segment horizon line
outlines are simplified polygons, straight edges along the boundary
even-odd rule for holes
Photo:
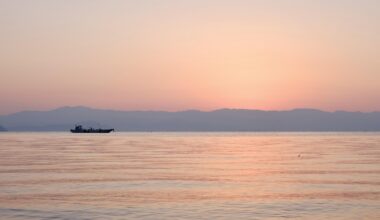
[[[171,110],[164,110],[152,109],[146,110],[120,109],[100,108],[92,107],[81,105],[67,105],[59,107],[53,108],[46,110],[24,110],[18,111],[11,113],[1,114],[0,116],[7,116],[20,113],[29,112],[47,112],[71,108],[71,109],[78,108],[88,109],[95,110],[112,111],[123,112],[164,112],[173,113],[193,111],[204,112],[213,112],[223,110],[231,110],[252,111],[275,112],[283,112],[300,110],[304,110],[317,111],[329,113],[343,112],[354,113],[375,113],[380,112],[380,110],[364,111],[360,111],[338,110],[332,110],[332,111],[309,107],[299,107],[287,109],[266,109],[244,108],[236,108],[224,107],[208,110],[195,109]]]

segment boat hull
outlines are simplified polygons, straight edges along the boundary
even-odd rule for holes
[[[71,131],[70,129],[71,133],[109,133],[113,131],[115,130],[113,129],[103,129],[89,130],[85,129],[81,130],[77,130],[71,129]]]

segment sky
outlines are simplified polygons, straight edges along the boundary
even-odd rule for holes
[[[10,0],[0,0],[0,115],[25,110],[46,110],[64,106],[87,106],[97,108],[127,110],[157,110],[178,111],[190,109],[211,110],[221,108],[234,108],[276,110],[299,108],[315,108],[328,111],[342,110],[351,111],[380,111],[380,1],[376,0],[178,0],[38,0],[31,1]]]

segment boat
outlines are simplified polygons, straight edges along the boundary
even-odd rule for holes
[[[92,129],[94,128],[85,129],[81,126],[83,125],[77,125],[76,124],[75,129],[73,129],[69,130],[73,133],[109,133],[115,130],[113,129]]]

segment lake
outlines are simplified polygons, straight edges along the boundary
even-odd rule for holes
[[[0,219],[309,219],[356,219],[380,219],[380,133],[184,133],[127,133],[119,132],[108,134],[73,134],[62,132],[28,133],[2,132],[0,138]]]

